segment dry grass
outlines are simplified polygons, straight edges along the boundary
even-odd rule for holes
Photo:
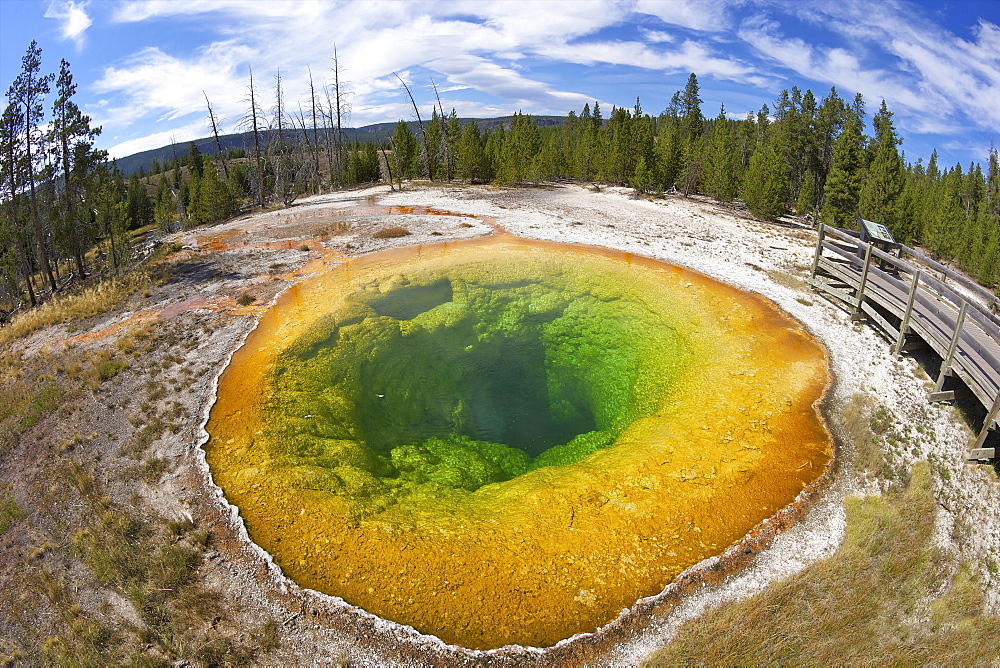
[[[380,239],[398,238],[411,235],[411,233],[408,229],[400,227],[393,227],[380,230],[372,234],[373,238]]]
[[[765,270],[768,277],[775,283],[794,290],[805,292],[809,290],[809,286],[806,281],[794,275],[784,271],[774,270]]]
[[[20,374],[11,366],[12,370],[0,378],[0,389],[3,393],[4,401],[0,402],[0,454],[14,445],[24,432],[32,428],[45,416],[57,409],[61,404],[67,391],[64,381],[61,377],[44,374]]]
[[[162,260],[167,256],[181,248],[175,244],[161,247],[154,255],[148,264],[123,274],[102,280],[95,284],[70,293],[56,295],[49,301],[14,318],[10,325],[0,329],[0,347],[45,327],[98,315],[116,307],[128,296],[151,283],[162,284],[170,277],[169,263]]]
[[[97,315],[113,308],[125,298],[147,283],[149,277],[143,272],[133,272],[120,277],[109,279],[74,294],[60,295],[45,303],[16,317],[10,325],[0,330],[0,347],[13,341],[48,326]]]
[[[49,645],[44,654],[57,663],[80,651],[85,658],[97,658],[99,663],[124,661],[147,663],[151,652],[169,657],[181,657],[210,665],[246,664],[263,646],[274,647],[274,628],[252,629],[251,640],[259,635],[263,641],[238,643],[218,626],[229,624],[227,603],[222,595],[202,582],[200,570],[210,545],[210,534],[188,519],[168,521],[158,517],[140,517],[116,505],[102,492],[92,473],[82,465],[71,461],[66,477],[89,509],[90,523],[76,530],[71,542],[74,554],[89,568],[99,583],[116,591],[130,601],[144,624],[144,628],[117,632],[126,642],[113,649],[101,646],[99,655],[90,654],[86,642],[82,645],[72,624]],[[90,623],[99,638],[110,638],[113,632],[98,620]],[[50,599],[56,609],[64,610],[72,605],[71,601]]]
[[[932,542],[935,504],[928,466],[916,466],[909,487],[880,498],[850,499],[847,505],[848,527],[844,542],[833,556],[812,565],[796,576],[746,600],[721,607],[685,625],[673,643],[652,658],[651,664],[747,665],[765,663],[792,665],[934,664],[943,665],[984,665],[997,658],[996,644],[986,639],[1000,637],[1000,618],[982,616],[983,595],[964,569],[948,581],[946,559]],[[942,586],[945,592],[928,605],[925,597]]]
[[[896,469],[878,444],[894,428],[889,414],[868,398],[858,396],[840,412],[847,438],[854,441],[856,471],[894,481],[909,477],[909,483],[893,485],[885,496],[848,499],[846,536],[835,554],[747,600],[725,604],[682,626],[676,638],[649,661],[654,665],[749,665],[761,663],[791,665],[935,664],[940,665],[985,665],[997,660],[997,648],[990,638],[1000,637],[1000,618],[983,615],[983,592],[963,566],[953,575],[956,567],[932,541],[936,506],[929,465],[921,462],[910,472]]]
[[[0,592],[0,664],[23,662],[27,665],[168,665],[177,660],[200,665],[244,664],[276,646],[279,628],[274,624],[239,625],[234,605],[218,587],[205,581],[203,574],[211,533],[187,519],[171,522],[151,511],[136,493],[141,485],[159,479],[172,460],[146,452],[153,442],[188,416],[181,401],[164,402],[159,359],[173,372],[181,358],[172,350],[197,343],[197,337],[179,337],[176,328],[139,324],[119,332],[112,345],[80,346],[23,356],[7,349],[0,357],[0,456],[9,456],[8,449],[32,453],[6,488],[0,488],[0,533],[5,541],[3,559],[24,560],[23,578],[6,569]],[[95,431],[78,433],[89,409],[106,416],[96,398],[105,395],[102,383],[152,372],[144,397],[137,395],[113,410],[126,410],[136,429],[129,439],[123,434],[116,449]],[[129,605],[142,623],[126,623],[108,604],[108,589],[117,593],[118,605]],[[126,455],[137,460],[129,466],[121,461]]]

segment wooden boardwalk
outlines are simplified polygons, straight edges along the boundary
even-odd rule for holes
[[[899,245],[899,258],[861,240],[857,233],[821,224],[809,283],[816,289],[843,303],[856,319],[868,321],[890,340],[894,355],[918,347],[928,347],[941,358],[942,362],[935,386],[929,397],[932,402],[955,399],[955,390],[943,390],[948,377],[957,377],[987,411],[984,423],[969,453],[969,459],[983,461],[999,458],[1000,448],[984,447],[989,431],[1000,428],[1000,321],[991,309],[967,298],[961,292],[979,295],[993,308],[1000,304],[996,296],[905,245]]]

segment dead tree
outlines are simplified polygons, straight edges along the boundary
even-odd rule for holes
[[[311,102],[312,118],[312,148],[315,178],[314,190],[317,195],[320,191],[320,165],[317,118],[317,110],[316,97],[311,69],[309,67],[309,81]]]
[[[339,184],[342,186],[344,182],[343,153],[343,143],[342,120],[344,103],[339,78],[340,68],[336,44],[334,44],[334,97],[336,113],[336,145],[338,174]]]
[[[416,115],[421,132],[424,150],[425,162],[425,169],[428,180],[433,180],[431,170],[431,158],[427,141],[426,133],[420,116],[419,111],[411,92],[405,81],[395,72],[393,73],[402,84],[408,95]]]
[[[205,97],[210,119],[219,157],[222,162],[223,170],[227,183],[229,179],[228,163],[220,141],[217,125],[216,117],[214,115],[212,107],[206,92],[203,89],[203,94]]]
[[[244,124],[249,123],[252,129],[253,149],[253,158],[256,169],[256,184],[257,188],[256,199],[258,206],[264,207],[264,165],[260,145],[260,125],[259,120],[260,112],[257,104],[255,91],[252,74],[252,69],[250,69],[249,98],[250,110],[248,116],[244,120]]]
[[[302,153],[314,154],[316,158],[315,165],[315,172],[309,175],[308,182],[318,182],[319,178],[319,172],[318,155],[315,155],[315,146],[311,145],[304,113],[300,104],[297,118],[301,132],[305,149]],[[303,169],[307,163],[304,159],[301,164]],[[293,122],[296,118],[293,114]]]
[[[436,83],[432,77],[431,81],[435,94],[438,106],[442,127],[442,134],[445,165],[446,179],[449,183],[453,177],[452,171],[453,166],[451,154],[451,144],[453,139],[450,135],[439,93]]]

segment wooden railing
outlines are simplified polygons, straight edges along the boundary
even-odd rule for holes
[[[1000,448],[983,447],[989,432],[1000,426],[1000,322],[994,312],[1000,305],[1000,298],[906,245],[896,245],[899,257],[862,241],[857,233],[821,224],[809,282],[816,289],[845,304],[855,319],[868,321],[889,339],[894,355],[919,346],[929,347],[943,360],[929,400],[942,401],[955,399],[955,390],[943,390],[947,377],[957,376],[987,410],[987,416],[969,455],[970,460],[997,459]],[[970,300],[962,291],[978,298]]]

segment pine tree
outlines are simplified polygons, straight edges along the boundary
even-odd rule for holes
[[[456,173],[459,178],[474,182],[482,179],[483,165],[483,148],[482,139],[476,122],[471,122],[462,129],[456,153]]]
[[[115,273],[129,264],[132,260],[133,251],[128,232],[131,226],[131,220],[128,215],[126,203],[123,196],[122,177],[116,166],[104,164],[97,169],[94,179],[88,183],[87,201],[92,203],[97,227],[103,237],[102,245],[105,250],[107,262]]]
[[[492,181],[496,176],[501,160],[503,148],[506,142],[506,134],[502,123],[496,126],[493,130],[487,133],[485,137],[483,158],[484,178],[487,180]]]
[[[805,215],[811,213],[814,209],[816,197],[816,185],[813,170],[808,170],[799,189],[796,206],[796,212],[800,215]]]
[[[638,193],[647,193],[651,191],[654,184],[652,171],[647,167],[645,157],[640,155],[635,165],[634,175],[631,179],[630,184]]]
[[[848,120],[843,131],[835,143],[831,170],[826,180],[821,217],[823,222],[832,225],[852,225],[858,212],[858,199],[862,180],[864,140],[861,131],[861,119],[852,115]]]
[[[75,260],[80,277],[85,276],[85,254],[91,242],[89,231],[89,212],[81,211],[84,182],[94,167],[106,157],[106,152],[93,150],[93,140],[102,133],[100,127],[94,128],[90,127],[90,117],[83,114],[73,100],[77,86],[73,81],[68,62],[63,58],[56,82],[56,99],[53,104],[49,139],[56,161],[62,172],[62,192],[60,216],[62,224],[56,235],[57,240]]]
[[[52,292],[56,291],[56,283],[49,259],[49,253],[46,242],[46,235],[39,213],[38,199],[36,189],[36,174],[35,164],[42,152],[40,147],[42,140],[40,129],[44,116],[43,99],[49,93],[54,74],[40,75],[41,49],[33,39],[22,59],[22,69],[7,93],[8,100],[18,111],[23,119],[22,123],[26,178],[30,196],[30,210],[33,223],[38,261],[44,275],[48,280]]]
[[[788,184],[785,174],[784,161],[771,142],[765,142],[762,146],[758,147],[751,158],[749,167],[744,177],[742,192],[742,198],[754,216],[767,220],[775,220],[786,212],[784,203],[788,196]]]
[[[431,179],[443,178],[445,174],[446,164],[443,159],[445,147],[444,134],[445,130],[443,120],[434,107],[430,121],[425,125],[426,135],[426,144],[428,153],[427,166]]]
[[[741,174],[739,147],[737,143],[735,129],[726,117],[724,104],[713,123],[705,158],[705,168],[703,176],[703,190],[721,201],[732,201],[739,193]]]
[[[175,217],[176,205],[173,194],[170,188],[169,182],[165,174],[159,179],[154,204],[154,220],[163,232],[170,232]]]
[[[897,149],[900,142],[892,124],[892,115],[883,99],[881,107],[873,120],[876,136],[872,149],[873,156],[860,192],[858,207],[861,217],[885,224],[894,229],[900,221],[899,200],[903,192],[904,180],[903,164]]]
[[[602,115],[599,104],[596,100],[591,115],[592,124],[595,130],[599,130],[603,127],[604,123]]]
[[[22,207],[23,175],[25,163],[21,139],[23,132],[23,117],[14,104],[9,104],[0,118],[0,193],[3,206],[0,221],[0,246],[3,250],[6,281],[17,292],[19,277],[23,278],[29,302],[32,307],[38,303],[32,282],[31,243],[25,225],[22,220],[24,212]]]
[[[583,121],[580,131],[579,139],[574,152],[573,173],[575,178],[585,181],[592,181],[595,176],[595,156],[597,149],[597,142],[598,132],[595,123]],[[582,122],[585,116],[581,116]]]
[[[684,90],[680,96],[680,101],[682,156],[682,166],[680,170],[680,185],[685,195],[697,191],[704,165],[704,145],[702,138],[704,119],[700,107],[701,99],[699,95],[699,87],[696,75],[691,72]]]
[[[495,178],[498,182],[506,184],[517,184],[528,180],[530,167],[541,148],[540,134],[531,117],[518,112],[514,117],[511,129],[507,135],[501,149],[500,160]]]
[[[985,199],[988,211],[991,215],[1000,216],[1000,160],[996,147],[991,145],[989,152]]]
[[[691,73],[680,99],[681,105],[681,116],[683,120],[683,131],[686,141],[690,142],[700,137],[703,131],[704,121],[700,106],[702,101],[700,97],[700,88],[695,73]]]
[[[201,224],[223,220],[236,213],[236,203],[226,183],[219,178],[214,166],[210,160],[205,164],[202,178],[194,180],[192,184],[191,201],[189,209],[191,221],[195,224]]]
[[[397,124],[393,138],[394,154],[398,179],[414,179],[418,171],[417,156],[419,149],[416,139],[410,130],[406,122],[400,120]]]
[[[601,132],[608,147],[601,180],[624,185],[634,170],[634,162],[636,158],[632,136],[632,120],[627,110],[623,108],[617,108],[612,111],[610,119]]]
[[[152,223],[154,219],[153,204],[149,197],[144,185],[140,181],[137,173],[133,173],[129,180],[129,184],[126,193],[126,202],[127,212],[133,229],[137,229]]]
[[[818,194],[824,192],[827,177],[832,166],[835,143],[842,130],[847,114],[845,102],[837,94],[836,88],[832,87],[829,94],[823,100],[817,112],[813,129],[813,142],[816,153],[816,189]]]
[[[458,143],[462,133],[461,126],[455,109],[453,108],[450,113],[448,120],[446,131],[446,147],[447,145],[445,179],[450,182],[455,176],[456,168]]]
[[[683,156],[683,145],[681,139],[679,120],[674,107],[670,107],[659,117],[655,151],[656,156],[654,172],[654,178],[666,188],[674,186],[679,179]]]

